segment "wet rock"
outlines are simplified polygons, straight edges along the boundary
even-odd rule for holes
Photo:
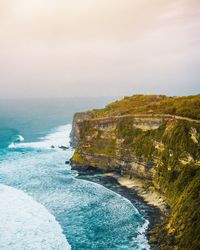
[[[66,150],[70,148],[65,146],[64,146],[60,146],[57,148],[64,150]]]

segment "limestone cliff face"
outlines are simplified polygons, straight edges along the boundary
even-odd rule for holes
[[[157,158],[152,158],[152,161],[148,161],[146,158],[133,153],[131,148],[126,141],[126,135],[122,134],[129,130],[144,133],[149,131],[158,129],[167,119],[166,117],[156,116],[152,117],[143,115],[141,116],[131,116],[111,117],[100,119],[89,118],[80,113],[75,115],[72,135],[73,141],[76,142],[77,149],[72,160],[72,167],[79,167],[83,168],[94,167],[100,168],[105,171],[118,171],[122,173],[149,179],[152,179],[153,167],[157,163]],[[155,148],[159,143],[154,142]]]
[[[173,118],[169,118],[157,116],[151,117],[146,117],[143,115],[140,117],[129,116],[121,117],[112,117],[100,119],[79,119],[75,126],[77,146],[75,153],[72,159],[72,167],[77,168],[86,169],[90,167],[100,168],[104,171],[115,171],[119,172],[123,175],[128,175],[132,178],[137,177],[142,178],[148,186],[150,185],[167,198],[167,202],[172,208],[172,213],[164,228],[158,230],[160,235],[162,249],[189,249],[191,239],[193,243],[192,249],[197,249],[200,240],[194,237],[199,237],[199,226],[197,223],[200,214],[199,210],[200,170],[200,124],[193,122],[177,120]],[[167,244],[167,248],[163,241]]]
[[[171,206],[172,212],[166,223],[159,228],[156,232],[157,239],[160,240],[161,249],[193,249],[199,249],[200,241],[200,227],[198,222],[200,218],[200,126],[199,120],[194,120],[163,114],[116,114],[114,107],[107,117],[105,114],[108,111],[103,110],[97,115],[93,112],[79,113],[74,116],[73,129],[71,135],[73,144],[76,148],[72,161],[72,168],[77,168],[86,169],[92,167],[98,168],[104,171],[116,171],[131,178],[138,177],[146,181],[147,188],[149,185],[166,197],[167,203]]]
[[[82,113],[76,113],[74,116],[72,126],[72,132],[71,130],[70,137],[71,141],[70,142],[72,147],[76,147],[78,143],[80,134],[79,122],[83,122],[81,121],[92,118],[92,113],[88,112],[84,112]]]

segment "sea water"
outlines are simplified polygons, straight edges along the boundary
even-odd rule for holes
[[[50,249],[64,250],[63,242],[58,243],[58,239],[63,240],[63,236],[70,245],[72,249],[95,249],[100,250],[119,249],[131,249],[135,250],[150,249],[145,233],[148,222],[138,210],[133,205],[130,201],[118,194],[98,184],[77,178],[79,174],[75,171],[71,170],[70,165],[66,165],[65,161],[70,159],[74,151],[70,146],[70,141],[69,137],[73,113],[79,111],[94,107],[99,107],[110,100],[104,99],[80,99],[45,100],[1,101],[0,112],[0,182],[3,186],[4,190],[12,189],[15,194],[17,193],[30,198],[22,199],[29,211],[36,209],[37,205],[42,207],[42,213],[47,215],[44,217],[53,216],[55,225],[53,233],[57,242],[56,248],[53,240],[45,248]],[[35,250],[44,249],[34,240],[35,234],[31,234],[32,230],[38,228],[40,234],[44,233],[44,240],[48,233],[49,227],[47,222],[47,230],[43,229],[45,224],[41,225],[41,231],[38,227],[30,226],[21,227],[21,231],[16,238],[8,237],[6,246],[4,237],[0,234],[0,246],[4,246],[3,250],[13,250],[17,248],[12,248],[13,240],[17,243],[24,240],[25,230],[30,231],[29,240]],[[24,212],[24,219],[28,214],[17,205],[22,203],[16,202],[16,214],[8,213],[0,213],[0,224],[7,214],[8,219],[13,221],[20,209],[20,219]],[[59,146],[67,146],[65,151]],[[21,250],[26,249],[26,246],[21,245]],[[3,225],[1,223],[0,230],[4,230]],[[0,188],[0,198],[2,193],[2,188]],[[7,198],[4,192],[4,201]],[[30,241],[30,235],[34,238]]]

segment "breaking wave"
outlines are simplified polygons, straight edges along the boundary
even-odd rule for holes
[[[54,216],[49,213],[45,207],[35,201],[28,195],[24,193],[24,192],[8,186],[0,184],[0,199],[1,203],[0,210],[0,219],[1,223],[0,228],[0,250],[14,250],[18,249],[23,250],[28,249],[41,250],[39,249],[52,250],[56,249],[59,250],[70,250],[71,248],[66,239],[64,235],[60,226],[54,217]]]
[[[65,145],[69,146],[70,140],[69,134],[70,134],[71,129],[71,125],[68,124],[68,125],[59,126],[59,127],[52,131],[47,136],[39,138],[40,139],[36,142],[24,142],[23,143],[24,139],[22,136],[18,136],[19,140],[20,138],[20,143],[16,143],[17,141],[12,142],[12,143],[7,147],[11,149],[14,148],[32,148],[39,149],[39,148],[43,149],[47,149],[52,148],[56,149]]]

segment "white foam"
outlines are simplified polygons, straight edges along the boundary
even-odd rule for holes
[[[45,149],[44,148],[48,149],[52,147],[50,146],[54,146],[56,150],[59,146],[69,146],[70,144],[70,137],[69,137],[71,130],[71,126],[69,123],[68,125],[60,126],[49,134],[47,136],[43,137],[40,138],[39,141],[35,142],[25,143],[20,143],[14,144],[16,143],[12,143],[7,147],[12,148],[34,148],[38,149],[41,148]]]
[[[71,248],[62,232],[61,228],[57,221],[55,220],[54,216],[49,213],[45,207],[35,201],[29,196],[22,191],[13,188],[5,185],[0,184],[0,222],[0,250],[28,250],[39,250],[43,249],[48,250],[67,250],[71,249]]]
[[[18,135],[16,140],[17,142],[21,142],[25,140],[23,136],[22,135]]]
[[[138,227],[138,231],[139,233],[135,241],[137,241],[139,243],[138,250],[144,250],[142,249],[149,250],[150,250],[150,244],[149,246],[148,241],[145,234],[146,234],[146,232],[149,226],[149,221],[147,220],[145,220],[145,224],[144,222],[143,226]]]
[[[137,237],[132,239],[137,245],[137,250],[150,250],[150,246],[148,242],[148,240],[146,236],[146,232],[149,226],[149,221],[147,220],[145,220],[143,225],[138,226],[137,230],[138,234]],[[119,198],[125,201],[127,205],[128,203],[132,208],[132,209],[134,212],[134,214],[140,214],[138,210],[132,203],[132,202],[123,196],[97,183],[94,183],[87,180],[81,180],[81,181],[86,183],[90,182],[94,189],[95,187],[100,189],[100,187],[102,191],[105,190],[109,191],[109,193],[112,193]],[[118,209],[121,210],[122,210],[122,208]]]
[[[17,144],[24,141],[25,140],[23,136],[21,135],[17,135],[15,138],[14,142],[11,143],[8,147],[9,149],[13,149],[17,147]]]
[[[16,148],[16,147],[15,143],[11,143],[8,147],[10,149]]]

